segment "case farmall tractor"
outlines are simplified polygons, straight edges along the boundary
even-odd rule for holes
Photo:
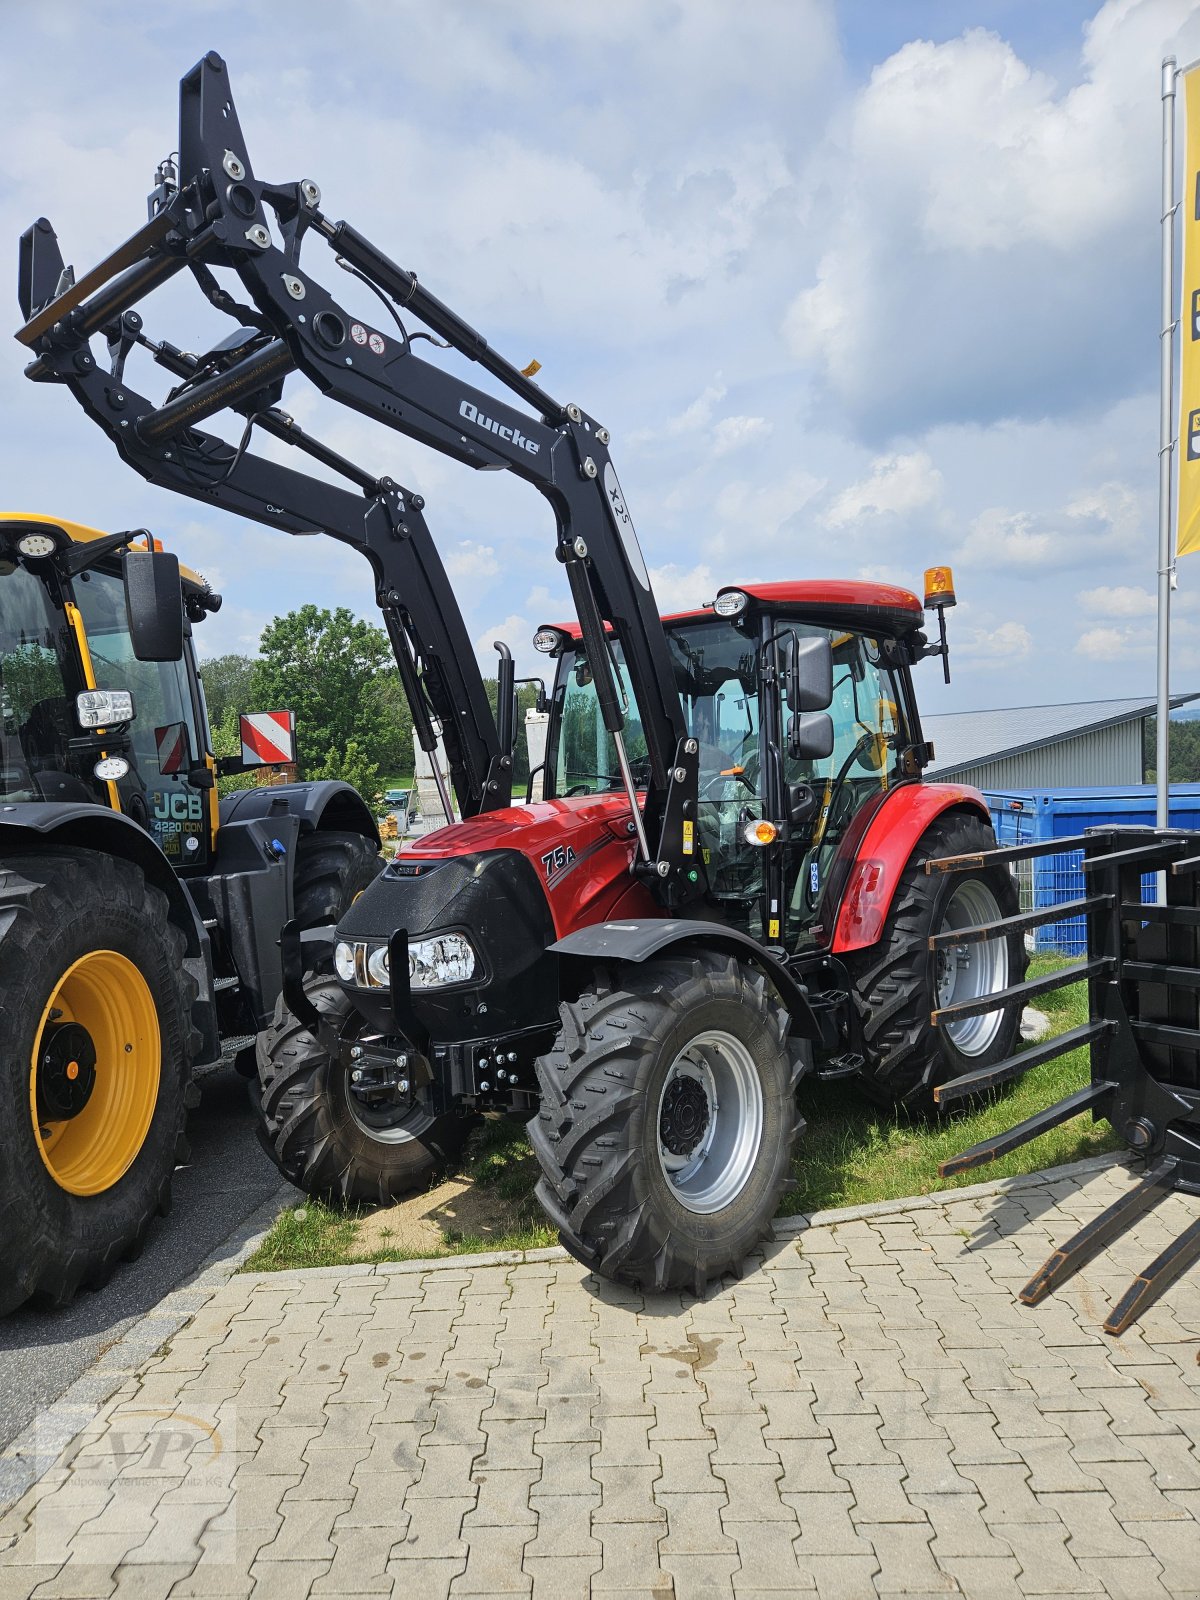
[[[921,602],[901,588],[839,581],[725,585],[703,611],[662,621],[602,423],[550,395],[349,223],[329,220],[311,179],[272,185],[254,175],[221,57],[210,53],[182,81],[178,158],[161,165],[144,227],[77,282],[44,220],[23,238],[22,285],[31,378],[65,385],[133,467],[155,483],[295,534],[325,533],[366,556],[424,748],[443,738],[462,822],[450,824],[400,854],[333,926],[283,930],[283,998],[258,1047],[263,1137],[283,1173],[310,1192],[348,1201],[383,1201],[424,1183],[478,1110],[525,1111],[543,1175],[537,1193],[569,1250],[600,1274],[653,1288],[694,1288],[731,1268],[767,1233],[802,1131],[794,1091],[806,1073],[855,1079],[874,1097],[921,1108],[996,1087],[1059,1046],[1013,1056],[1021,1001],[1081,972],[1024,982],[1024,928],[1066,912],[1024,912],[976,791],[922,780],[928,757],[910,674],[921,657],[945,654],[944,608],[954,597],[945,569],[932,577],[940,638],[927,639]],[[495,717],[416,493],[366,471],[301,430],[280,402],[294,372],[331,398],[474,469],[512,471],[549,501],[577,621],[541,630],[537,643],[556,663],[542,801],[512,806],[513,660],[501,649]],[[1090,960],[1093,1087],[958,1160],[972,1166],[1082,1109],[1123,1119],[1146,1088],[1119,974],[1125,946]],[[178,273],[188,273],[236,329],[198,356],[147,336],[134,305]],[[304,246],[323,243],[371,298],[346,285],[370,310],[350,311],[309,271]],[[1162,1153],[1171,1115],[1188,1115],[1191,1062],[1139,1133],[1143,1149]],[[177,380],[157,403],[125,379],[132,352],[146,353]],[[499,382],[502,400],[465,381],[417,341],[447,346]],[[258,431],[311,456],[324,475],[300,472],[252,449]],[[228,441],[203,425],[227,409],[239,419]]]
[[[252,1060],[255,1036],[272,1015],[282,982],[278,943],[283,924],[323,925],[341,913],[381,868],[373,819],[347,784],[310,784],[251,790],[217,801],[214,758],[190,632],[221,604],[203,580],[137,533],[109,534],[46,517],[0,514],[0,1314],[36,1295],[61,1303],[83,1282],[94,1285],[139,1244],[152,1217],[168,1205],[172,1169],[185,1156],[184,1109],[195,1100],[194,1076],[226,1054]]]

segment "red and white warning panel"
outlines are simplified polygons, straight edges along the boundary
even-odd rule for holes
[[[289,765],[296,761],[295,717],[293,712],[284,710],[239,715],[242,750],[243,765]]]
[[[179,722],[155,728],[158,764],[161,775],[177,775],[184,766],[188,756],[188,744],[186,724]]]

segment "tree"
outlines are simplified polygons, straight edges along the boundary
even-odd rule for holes
[[[262,709],[289,709],[296,714],[299,777],[355,777],[369,798],[378,784],[378,755],[396,736],[388,707],[377,686],[382,676],[394,674],[390,644],[382,629],[354,617],[346,607],[330,612],[310,604],[275,620],[263,631],[255,687]]]
[[[258,664],[254,658],[243,654],[231,653],[201,661],[200,675],[204,688],[210,721],[214,728],[224,723],[228,713],[239,713],[272,708],[255,704],[256,677]]]
[[[1170,723],[1169,783],[1200,782],[1200,721],[1190,718],[1172,717]],[[1144,761],[1147,783],[1156,782],[1156,717],[1148,717],[1144,723]]]

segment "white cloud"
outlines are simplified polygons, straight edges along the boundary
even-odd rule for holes
[[[1032,654],[1034,643],[1032,633],[1024,624],[1011,619],[991,628],[966,628],[951,639],[951,659],[960,658],[965,665],[972,666],[1020,661]]]
[[[501,569],[494,547],[469,540],[462,540],[443,559],[447,574],[453,579],[485,579],[496,575]]]
[[[815,365],[829,393],[864,434],[883,438],[940,419],[1047,415],[1119,393],[1143,359],[1144,322],[1153,315],[1157,234],[1151,207],[1158,189],[1160,107],[1155,66],[1169,47],[1184,61],[1200,52],[1200,9],[1194,0],[1109,0],[1086,27],[1076,81],[1064,85],[1033,67],[997,34],[976,27],[941,43],[913,39],[874,69],[820,163],[825,198],[819,217],[820,258],[783,319],[785,337],[798,360]]]
[[[1119,658],[1150,653],[1154,647],[1153,631],[1130,627],[1098,626],[1082,633],[1074,646],[1076,653],[1087,659],[1102,662],[1110,662]]]
[[[713,428],[714,455],[722,456],[740,448],[754,440],[767,437],[773,431],[771,423],[762,416],[733,416],[722,419]]]
[[[699,565],[687,570],[671,564],[666,566],[650,569],[651,582],[661,613],[665,614],[696,609],[712,600],[720,584],[707,565]]]
[[[959,558],[978,561],[996,571],[1007,565],[1021,567],[1038,567],[1051,563],[1056,557],[1055,535],[1038,527],[1033,516],[1025,512],[1012,513],[996,507],[981,513],[975,520],[959,552]]]
[[[893,454],[879,457],[872,462],[868,477],[848,487],[836,496],[824,520],[831,529],[844,528],[869,516],[889,513],[904,514],[920,509],[936,501],[942,489],[943,478],[926,451],[920,450],[907,454]]]
[[[1157,597],[1141,587],[1124,585],[1120,586],[1102,586],[1080,592],[1078,598],[1081,609],[1087,614],[1104,618],[1135,617],[1155,614],[1157,607]]]

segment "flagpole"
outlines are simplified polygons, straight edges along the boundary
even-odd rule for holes
[[[1174,268],[1175,226],[1175,130],[1176,60],[1172,55],[1162,62],[1162,268],[1161,291],[1158,574],[1157,606],[1158,610],[1156,737],[1156,822],[1159,827],[1169,826],[1169,647],[1172,562],[1171,493],[1173,454],[1173,418],[1174,398],[1173,365],[1175,319]]]

